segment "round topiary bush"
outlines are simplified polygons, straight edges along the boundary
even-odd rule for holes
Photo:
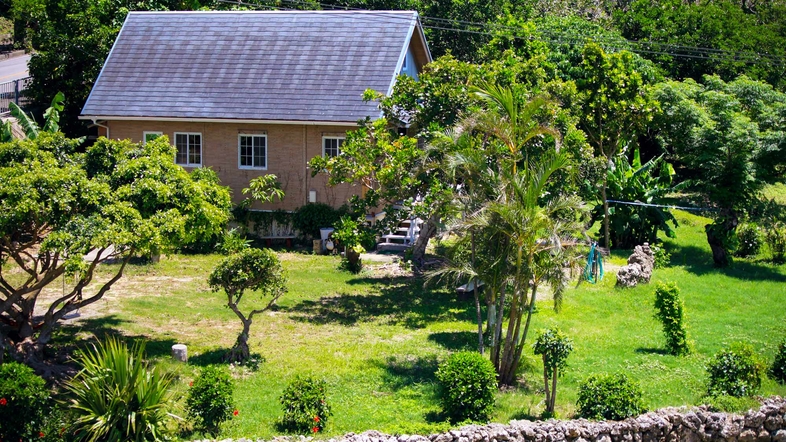
[[[52,406],[49,392],[46,387],[44,380],[35,374],[31,368],[16,362],[5,362],[0,367],[0,440],[14,441],[19,440],[34,440],[39,439],[45,430],[47,418]]]
[[[327,401],[327,385],[324,380],[303,376],[298,376],[288,385],[280,398],[280,402],[285,413],[276,424],[280,431],[303,434],[308,433],[317,433],[324,430],[332,413]]]
[[[231,376],[226,368],[217,366],[208,366],[203,368],[197,378],[191,383],[186,400],[186,408],[189,416],[197,429],[213,434],[217,433],[221,424],[232,418],[235,411],[233,400],[234,385]]]
[[[475,352],[460,352],[452,354],[438,369],[436,375],[440,385],[440,398],[444,413],[454,422],[469,420],[484,422],[488,420],[493,410],[495,400],[494,395],[497,389],[497,376],[493,365],[490,360]]]
[[[642,392],[638,384],[631,380],[623,373],[611,374],[592,375],[580,385],[577,404],[579,416],[590,419],[620,420],[643,413],[645,409],[642,401]]]
[[[755,393],[760,387],[764,366],[758,359],[754,351],[750,345],[743,343],[735,343],[727,349],[724,349],[717,353],[709,363],[707,369],[709,375],[708,392],[710,396],[727,395],[737,397],[749,396]]]

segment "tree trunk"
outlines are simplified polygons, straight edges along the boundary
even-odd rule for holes
[[[717,267],[727,267],[731,262],[728,251],[724,242],[724,238],[730,237],[734,232],[738,224],[738,218],[735,212],[729,209],[721,209],[720,217],[715,223],[706,225],[705,228],[707,239],[712,251],[714,264]]]
[[[604,175],[602,191],[603,207],[604,212],[603,225],[603,229],[604,247],[611,248],[610,242],[609,223],[609,208],[607,198],[607,187],[608,165],[607,163],[606,170]]]
[[[436,234],[437,226],[438,216],[435,212],[426,220],[422,226],[418,236],[412,248],[412,261],[418,266],[422,265],[429,239]]]
[[[542,354],[542,358],[544,366],[544,370],[543,374],[545,395],[546,408],[546,412],[549,413],[550,411],[551,398],[551,394],[549,386],[549,378],[548,374],[547,363],[546,365],[547,359],[546,354]]]
[[[478,279],[473,277],[473,288],[476,311],[478,330],[478,336],[479,352],[482,356],[484,354],[483,331],[483,321],[478,291]],[[476,247],[475,240],[474,229],[471,233],[472,261],[473,269],[475,266],[475,252],[476,254],[475,245]]]
[[[492,340],[492,345],[490,358],[494,366],[499,374],[502,327],[503,321],[504,304],[506,297],[506,287],[502,286],[500,292],[496,309],[496,322],[494,326]]]
[[[555,408],[556,395],[557,383],[558,369],[559,368],[555,367],[552,374],[552,380],[551,399],[548,411],[552,415],[554,414]]]
[[[224,359],[226,362],[233,363],[242,363],[250,358],[250,353],[248,345],[248,338],[250,333],[251,319],[247,320],[243,320],[243,330],[239,335],[232,349],[227,354]]]

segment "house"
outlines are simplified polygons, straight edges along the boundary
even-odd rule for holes
[[[99,135],[138,142],[165,134],[177,149],[176,162],[186,168],[210,167],[217,172],[223,184],[231,187],[235,203],[245,199],[241,192],[255,176],[275,173],[287,195],[283,201],[253,206],[267,210],[276,209],[293,210],[308,202],[323,202],[337,207],[361,190],[359,186],[346,185],[329,188],[325,175],[311,176],[306,164],[314,155],[339,155],[347,131],[357,128],[357,120],[381,117],[377,104],[361,100],[366,88],[390,94],[399,73],[415,77],[431,59],[417,12],[405,11],[247,11],[239,12],[130,12],[79,116],[99,127]]]

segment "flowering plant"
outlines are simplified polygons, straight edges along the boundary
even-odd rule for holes
[[[332,413],[327,403],[326,390],[326,384],[324,380],[298,376],[288,385],[280,399],[284,412],[284,416],[280,418],[277,424],[281,431],[304,434],[309,433],[317,433],[324,430],[328,419]]]

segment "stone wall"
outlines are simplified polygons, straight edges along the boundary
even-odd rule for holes
[[[786,442],[786,398],[774,397],[765,400],[759,410],[752,410],[743,415],[710,412],[704,407],[689,409],[667,408],[618,422],[605,421],[597,422],[580,419],[568,421],[512,421],[508,424],[472,425],[445,433],[426,436],[392,436],[369,430],[361,434],[348,434],[328,442]],[[294,442],[310,439],[302,437],[277,437],[274,442]],[[250,439],[241,439],[237,442],[250,442]]]

